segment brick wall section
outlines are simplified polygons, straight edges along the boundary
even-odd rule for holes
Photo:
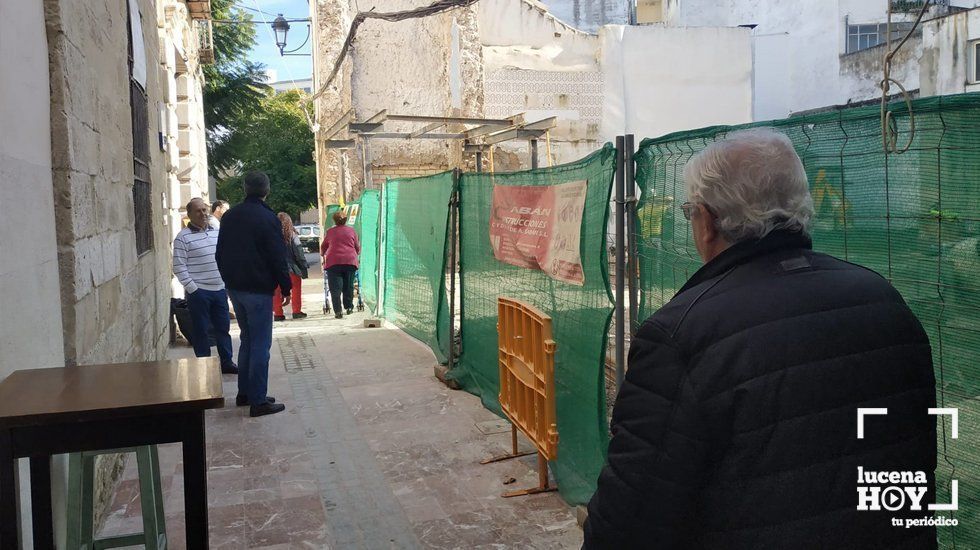
[[[88,364],[162,359],[167,352],[171,262],[170,240],[162,201],[168,194],[165,159],[156,144],[159,121],[157,106],[163,99],[159,71],[160,64],[155,1],[140,0],[146,57],[151,181],[152,249],[137,257],[133,216],[133,151],[127,56],[127,1],[85,2],[74,0],[43,0],[49,50],[52,166],[65,356],[66,365]],[[117,455],[105,455],[97,464],[96,504],[100,520],[124,461]]]

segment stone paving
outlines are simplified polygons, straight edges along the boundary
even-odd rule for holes
[[[395,329],[362,329],[363,312],[340,320],[322,316],[322,281],[313,274],[304,284],[304,308],[310,318],[276,324],[270,376],[270,392],[288,406],[286,412],[253,420],[229,398],[224,409],[207,412],[211,548],[436,548],[578,548],[583,540],[572,509],[554,493],[507,499],[500,498],[501,491],[537,484],[535,456],[482,466],[479,460],[508,451],[510,441],[509,425],[483,408],[476,396],[446,388],[433,377],[433,356],[427,348]],[[176,444],[159,447],[170,548],[183,548],[183,505],[180,451]],[[129,460],[102,535],[139,531],[141,523],[135,460]],[[237,390],[234,376],[225,375],[225,395],[232,398]],[[188,347],[172,348],[173,357],[193,356]]]

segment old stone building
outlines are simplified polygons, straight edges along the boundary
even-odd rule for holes
[[[214,54],[211,42],[210,21],[202,12],[191,12],[183,0],[157,0],[157,22],[160,44],[161,87],[163,100],[160,110],[160,142],[165,157],[167,194],[166,211],[171,240],[180,230],[186,217],[185,206],[191,198],[200,197],[210,201],[216,197],[208,178],[207,151],[205,132],[202,65],[211,62]],[[183,296],[184,289],[174,277],[171,282],[172,294],[178,297]]]
[[[325,140],[357,138],[335,130],[349,112],[356,121],[365,121],[384,111],[391,114],[505,119],[522,114],[527,123],[554,117],[555,125],[539,140],[538,157],[541,166],[578,160],[627,131],[644,137],[708,124],[737,124],[751,120],[752,90],[752,56],[748,28],[668,29],[662,26],[605,25],[596,34],[577,29],[548,10],[549,6],[580,14],[579,19],[593,29],[604,22],[625,22],[625,16],[607,17],[602,13],[623,13],[628,2],[539,2],[535,0],[483,0],[474,5],[423,18],[392,22],[368,20],[359,27],[352,49],[333,82],[315,102],[316,149],[321,206],[357,196],[365,186],[378,186],[385,178],[425,175],[455,167],[475,169],[474,155],[464,153],[462,140],[383,139],[355,140],[353,149],[328,148]],[[314,22],[314,90],[320,90],[333,70],[356,10],[353,0],[318,0],[310,5]],[[493,167],[499,171],[528,169],[532,162],[527,139],[494,144]],[[412,9],[428,3],[415,0],[400,0],[385,4],[385,12]],[[414,132],[421,125],[388,121],[383,132]],[[447,124],[438,131],[452,133],[464,129]],[[488,155],[484,155],[484,170],[489,168]]]
[[[522,113],[527,122],[555,116],[557,123],[547,136],[548,149],[539,148],[540,164],[563,163],[583,157],[617,135],[631,132],[641,139],[696,127],[782,118],[803,111],[878,97],[889,7],[893,6],[893,37],[896,42],[912,28],[919,4],[891,3],[887,0],[839,0],[834,2],[736,1],[723,5],[709,0],[641,0],[634,2],[589,0],[482,0],[472,6],[420,19],[391,22],[368,20],[361,27],[336,80],[316,101],[317,154],[321,205],[358,196],[361,188],[380,185],[386,178],[429,174],[453,167],[474,168],[472,155],[462,155],[461,140],[380,139],[360,140],[357,135],[333,132],[346,113],[363,122],[379,113],[504,119]],[[980,45],[975,24],[978,0],[947,0],[928,8],[925,20],[893,63],[892,75],[910,90],[927,95],[976,90]],[[333,69],[356,11],[354,0],[318,0],[310,5],[314,24],[314,90],[319,90]],[[527,169],[530,163],[527,141],[512,141],[493,146],[496,170]],[[386,2],[385,12],[417,8],[428,3],[418,0]],[[384,133],[418,131],[419,125],[388,122]],[[333,149],[325,146],[327,138],[354,139],[352,149]],[[439,130],[452,133],[462,129],[446,126]]]
[[[16,369],[162,359],[169,343],[169,305],[171,294],[171,239],[181,217],[177,207],[185,196],[206,192],[203,121],[198,62],[199,32],[194,19],[210,17],[207,0],[111,0],[99,3],[70,0],[45,0],[37,2],[0,2],[0,210],[0,285],[5,314],[0,317],[0,380]],[[113,457],[100,462],[98,499],[104,501],[122,461]],[[63,479],[54,475],[55,504],[58,509]],[[64,474],[64,463],[54,462]]]

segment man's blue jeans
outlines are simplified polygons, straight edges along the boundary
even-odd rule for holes
[[[238,324],[241,330],[239,356],[238,394],[247,396],[250,405],[261,405],[267,402],[268,373],[272,335],[272,295],[243,291],[227,290],[235,310]]]
[[[192,339],[196,357],[210,357],[211,353],[207,327],[213,327],[216,344],[222,367],[233,364],[232,353],[232,342],[229,334],[230,318],[227,302],[227,295],[225,290],[212,291],[200,289],[186,296],[188,308],[193,324],[193,330]]]

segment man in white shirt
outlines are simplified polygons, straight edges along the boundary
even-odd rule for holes
[[[230,321],[227,294],[215,260],[215,251],[219,231],[209,225],[209,205],[201,198],[194,198],[186,206],[189,221],[188,226],[181,230],[174,240],[173,257],[173,271],[184,288],[193,326],[191,341],[197,357],[210,357],[211,353],[208,332],[209,326],[213,327],[222,373],[237,374],[238,369],[232,359],[232,345],[229,333]]]
[[[230,207],[229,202],[222,200],[217,200],[211,204],[211,213],[208,219],[208,223],[210,227],[216,230],[220,230],[220,220],[223,215]]]

